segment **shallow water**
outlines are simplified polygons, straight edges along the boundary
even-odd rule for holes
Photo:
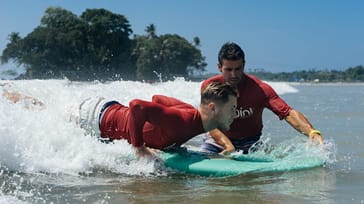
[[[32,80],[28,81],[0,81],[0,83],[10,82],[9,89],[39,98],[46,104],[47,108],[43,110],[27,110],[23,108],[24,104],[12,104],[0,97],[0,162],[1,166],[0,179],[0,203],[165,203],[169,202],[186,203],[341,203],[364,203],[364,197],[361,193],[364,181],[364,152],[362,148],[364,129],[363,125],[364,111],[364,84],[302,84],[270,83],[281,96],[293,107],[305,114],[316,128],[322,131],[326,139],[326,165],[306,170],[270,173],[254,173],[230,177],[216,178],[187,175],[156,167],[155,163],[136,159],[130,146],[124,141],[106,145],[98,142],[92,137],[85,135],[84,131],[68,121],[67,107],[80,102],[90,96],[99,95],[125,103],[134,98],[149,100],[153,94],[163,94],[175,97],[197,106],[199,102],[199,83],[180,80],[169,82],[153,84],[125,81],[105,83],[73,83],[66,80]],[[269,143],[276,146],[278,154],[284,154],[286,149],[294,148],[298,151],[303,150],[307,144],[303,137],[284,122],[280,121],[269,111],[265,111],[263,139]],[[200,135],[187,143],[188,147],[197,148],[201,141]]]

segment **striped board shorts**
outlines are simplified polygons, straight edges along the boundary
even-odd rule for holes
[[[72,114],[76,114],[76,118],[75,115],[73,116],[80,127],[86,130],[86,133],[96,137],[101,140],[104,138],[101,138],[100,126],[103,116],[103,115],[107,109],[109,107],[114,104],[118,104],[118,102],[116,101],[112,101],[104,99],[106,98],[100,97],[92,97],[84,100],[78,107],[76,113],[70,113]]]
[[[259,140],[261,135],[261,133],[251,138],[250,138],[239,140],[230,139],[231,143],[234,145],[235,149],[241,151],[245,154],[249,153],[249,151],[255,151],[255,150],[250,148],[253,147],[258,146],[260,142]],[[205,137],[201,146],[203,152],[214,154],[212,153],[220,153],[224,148],[224,147],[216,143],[209,133],[205,133]]]

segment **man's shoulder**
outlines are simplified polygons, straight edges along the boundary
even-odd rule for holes
[[[257,77],[257,76],[249,74],[245,74],[247,78],[253,81],[260,83],[263,81]]]
[[[245,85],[246,86],[250,87],[250,90],[257,90],[257,89],[262,90],[265,94],[270,95],[271,93],[275,93],[275,91],[271,85],[264,81],[263,81],[256,76],[252,75],[246,75],[246,80],[247,78]],[[254,88],[255,86],[255,89]]]
[[[210,81],[221,81],[222,80],[223,82],[224,79],[222,75],[221,74],[217,74],[217,75],[211,77],[205,80]]]
[[[256,76],[248,74],[246,74],[246,81],[248,81],[248,83],[256,84],[260,86],[261,85],[267,85],[267,83],[266,83],[260,79]]]
[[[222,82],[223,84],[224,80],[224,79],[222,75],[216,75],[214,76],[213,76],[204,80],[203,83],[203,85],[210,84],[208,83],[215,82]]]

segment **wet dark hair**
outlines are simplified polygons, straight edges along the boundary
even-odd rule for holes
[[[228,84],[219,82],[211,82],[211,83],[207,85],[205,89],[201,92],[201,103],[203,104],[207,104],[210,102],[216,102],[224,104],[228,102],[229,98],[229,96],[232,96],[237,97],[237,93],[236,89]]]
[[[218,54],[218,60],[219,64],[222,64],[224,59],[227,60],[233,60],[233,61],[241,59],[242,59],[244,64],[245,60],[245,54],[241,47],[235,43],[231,42],[226,42],[221,48]]]

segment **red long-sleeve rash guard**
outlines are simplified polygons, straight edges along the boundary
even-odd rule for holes
[[[158,149],[162,149],[173,146],[179,146],[198,134],[205,132],[202,122],[200,113],[192,106],[174,98],[158,95],[153,95],[152,102],[136,99],[131,101],[128,107],[121,104],[115,104],[111,106],[105,111],[100,127],[102,137],[113,139],[125,139],[136,148],[144,144],[149,147]]]

